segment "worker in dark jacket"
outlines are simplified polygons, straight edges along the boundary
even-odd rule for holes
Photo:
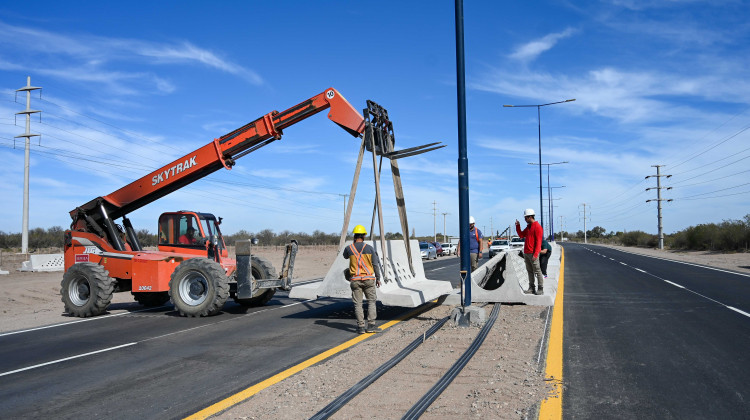
[[[547,278],[547,265],[552,253],[552,248],[550,244],[549,244],[547,240],[542,240],[542,244],[541,249],[539,256],[541,270],[544,278]]]
[[[349,260],[348,280],[350,284],[359,334],[381,332],[380,328],[375,326],[376,314],[376,287],[380,287],[380,281],[381,277],[378,258],[372,246],[364,243],[364,238],[367,230],[361,225],[357,225],[353,230],[354,238],[354,243],[344,248],[343,257]],[[363,294],[368,302],[367,326],[365,328],[365,322],[363,310]]]

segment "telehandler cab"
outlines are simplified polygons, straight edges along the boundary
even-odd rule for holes
[[[68,314],[79,317],[97,316],[105,312],[115,292],[130,291],[138,302],[146,306],[159,306],[171,300],[181,315],[191,317],[212,315],[219,312],[229,297],[244,306],[262,305],[269,301],[278,287],[289,290],[297,247],[294,241],[287,246],[281,274],[277,276],[275,269],[267,259],[250,255],[251,241],[239,241],[236,245],[236,260],[230,258],[219,227],[221,219],[211,214],[191,211],[168,212],[161,215],[158,224],[158,251],[149,251],[142,248],[127,214],[222,168],[231,169],[237,159],[281,138],[283,129],[326,109],[331,108],[327,116],[354,137],[359,137],[365,129],[364,117],[332,87],[323,92],[282,112],[273,111],[240,128],[225,135],[106,196],[98,197],[69,212],[73,222],[65,234],[65,272],[61,284],[62,299]],[[114,223],[121,218],[122,225]]]

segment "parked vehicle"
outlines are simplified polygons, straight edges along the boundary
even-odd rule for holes
[[[444,254],[444,250],[441,244],[437,242],[431,242],[431,243],[436,249],[437,256],[443,256]]]
[[[448,256],[457,254],[457,244],[451,243],[443,243],[441,245],[443,249],[444,255],[448,255]]]
[[[510,242],[511,248],[523,248],[525,242],[523,238],[517,237],[512,237]]]
[[[425,242],[420,242],[419,244],[422,258],[427,260],[432,259],[437,259],[437,251],[435,247],[431,243]]]
[[[511,249],[511,246],[508,240],[493,240],[489,248],[489,257],[491,258],[500,253]]]

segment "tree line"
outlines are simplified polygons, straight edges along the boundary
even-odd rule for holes
[[[750,213],[740,220],[725,220],[720,223],[699,224],[671,234],[664,234],[665,247],[674,249],[747,252],[750,247]],[[340,237],[340,233],[326,233],[316,229],[313,233],[284,231],[277,233],[270,229],[265,229],[255,233],[244,230],[224,236],[226,245],[232,246],[239,240],[257,238],[260,245],[275,246],[282,246],[294,239],[301,245],[338,245]],[[615,244],[627,246],[658,247],[658,236],[641,231],[616,232],[608,231],[599,225],[585,232],[586,238],[595,243]],[[64,229],[58,226],[46,229],[36,228],[29,230],[29,250],[52,248],[63,248]],[[9,252],[18,252],[21,247],[21,233],[7,233],[0,230],[0,249]],[[157,247],[157,236],[146,229],[136,230],[140,244],[145,247]],[[562,232],[554,234],[557,241],[562,237],[576,241],[584,241],[584,231],[580,230],[576,232]],[[385,239],[394,240],[404,238],[401,233],[386,232]],[[417,237],[412,234],[412,239],[432,241],[432,236]],[[442,240],[442,234],[438,234],[438,240]]]
[[[750,249],[750,213],[739,220],[725,220],[720,223],[699,224],[671,234],[664,234],[664,246],[673,249],[717,251],[746,252]],[[586,238],[594,243],[613,244],[617,245],[647,247],[653,248],[658,247],[658,235],[645,232],[639,230],[624,232],[607,232],[603,227],[598,226],[586,231]],[[562,232],[562,236],[577,241],[584,241],[584,232],[580,230],[576,232]],[[558,241],[561,237],[556,232],[555,236]]]

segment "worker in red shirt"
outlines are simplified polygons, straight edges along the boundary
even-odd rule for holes
[[[518,236],[525,239],[524,248],[524,258],[529,280],[529,288],[523,292],[527,294],[543,295],[543,275],[541,269],[539,258],[543,237],[543,231],[541,225],[535,221],[535,213],[533,209],[525,209],[524,216],[527,226],[524,230],[520,230],[520,222],[516,220],[516,228]],[[535,291],[535,276],[538,286]]]

